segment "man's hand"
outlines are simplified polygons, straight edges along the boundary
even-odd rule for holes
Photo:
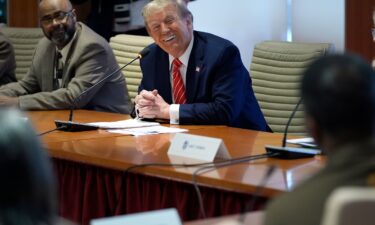
[[[140,118],[153,118],[166,119],[170,119],[169,112],[169,104],[165,102],[163,98],[159,95],[157,90],[150,91],[142,90],[139,95],[135,96],[136,109]]]
[[[12,106],[19,107],[19,98],[17,97],[1,96],[0,94],[0,106]]]

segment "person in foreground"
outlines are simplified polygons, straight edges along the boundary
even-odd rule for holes
[[[9,39],[5,37],[3,33],[0,32],[0,85],[3,85],[9,83],[18,81],[16,79],[15,72],[16,64],[13,46],[12,45]]]
[[[149,46],[150,53],[140,61],[143,75],[138,94],[135,99],[135,106],[141,118],[155,118],[168,120],[173,124],[222,124],[237,127],[265,131],[267,126],[264,118],[253,92],[250,76],[242,62],[238,48],[227,40],[208,33],[193,31],[193,20],[192,15],[183,2],[174,0],[153,0],[145,6],[142,13],[144,18],[146,29],[155,42]]]
[[[129,100],[124,77],[120,71],[116,73],[79,98],[78,96],[109,74],[118,69],[118,65],[108,43],[84,24],[77,22],[75,12],[69,0],[42,0],[39,4],[40,24],[45,36],[37,45],[31,66],[25,78],[16,83],[11,83],[0,88],[0,105],[15,105],[26,110],[67,109],[73,106],[86,109],[123,113],[129,113]]]
[[[70,222],[61,220],[57,215],[57,205],[56,186],[48,156],[43,150],[35,133],[28,122],[24,119],[22,114],[17,109],[4,108],[0,107],[0,178],[2,182],[0,186],[0,224],[5,225],[33,225],[70,224]]]
[[[327,156],[326,167],[292,191],[272,201],[266,208],[265,225],[288,225],[293,224],[316,225],[321,223],[325,203],[331,192],[337,188],[345,186],[375,186],[375,141],[374,137],[375,111],[375,74],[371,67],[359,57],[352,55],[329,55],[316,60],[303,75],[301,93],[305,108],[306,120],[306,126],[309,132],[319,146]]]

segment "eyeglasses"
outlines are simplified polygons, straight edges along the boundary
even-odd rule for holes
[[[74,9],[67,12],[59,11],[54,13],[50,15],[43,16],[40,20],[40,21],[43,26],[47,26],[53,23],[54,21],[60,23],[65,21],[68,16],[71,16],[74,11]]]

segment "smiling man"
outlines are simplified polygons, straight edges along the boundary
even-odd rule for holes
[[[38,44],[35,51],[31,67],[23,79],[17,82],[6,85],[0,88],[0,105],[11,105],[18,106],[22,109],[31,110],[60,109],[67,109],[74,105],[76,108],[123,113],[129,113],[128,104],[129,100],[124,77],[121,72],[117,72],[78,99],[76,97],[119,68],[108,42],[82,23],[76,21],[76,15],[69,0],[42,0],[39,5],[40,24],[45,36]]]
[[[139,89],[139,95],[135,97],[136,108],[140,117],[149,118],[167,119],[173,124],[219,124],[265,131],[267,127],[265,120],[253,93],[250,77],[248,72],[242,63],[238,48],[227,40],[208,33],[193,31],[193,16],[184,3],[174,0],[153,0],[143,8],[143,15],[147,31],[156,43],[149,46],[150,52],[146,57],[141,60],[141,66],[143,77]]]

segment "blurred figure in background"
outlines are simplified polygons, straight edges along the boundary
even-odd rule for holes
[[[14,109],[6,108],[0,108],[0,180],[2,181],[0,187],[0,224],[5,225],[35,225],[70,224],[66,221],[62,221],[57,217],[56,186],[48,156],[43,150],[39,142],[33,129],[20,112]]]
[[[371,67],[361,58],[351,55],[328,55],[317,60],[305,71],[302,81],[301,93],[305,109],[307,129],[318,145],[328,157],[325,168],[296,188],[291,192],[273,200],[266,208],[265,225],[289,225],[293,224],[316,225],[321,223],[324,206],[327,199],[335,189],[345,186],[375,186],[375,102],[375,74]]]
[[[14,50],[12,45],[9,39],[7,38],[0,32],[0,86],[11,82],[16,82],[15,72],[16,64]]]

